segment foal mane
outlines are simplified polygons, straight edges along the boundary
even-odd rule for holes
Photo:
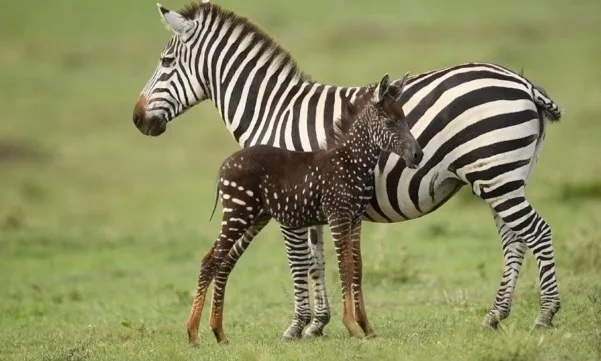
[[[361,94],[352,102],[343,107],[340,117],[334,123],[333,127],[326,131],[326,139],[333,141],[331,145],[336,146],[342,144],[348,135],[348,131],[356,120],[358,115],[370,102],[378,84],[367,85],[367,90]],[[404,113],[400,102],[395,103],[394,100],[401,90],[397,85],[391,84],[384,98],[380,104],[386,111],[391,113],[400,118],[404,117]]]

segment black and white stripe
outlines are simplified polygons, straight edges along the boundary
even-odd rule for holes
[[[548,327],[559,306],[550,228],[525,199],[524,189],[540,151],[548,121],[558,120],[561,115],[557,105],[539,88],[522,76],[500,66],[487,63],[468,63],[409,77],[401,102],[412,132],[423,149],[424,156],[419,169],[409,169],[397,155],[384,153],[380,157],[375,178],[375,195],[365,215],[365,219],[376,222],[399,222],[420,217],[437,209],[466,184],[491,207],[503,245],[505,268],[495,303],[484,321],[485,326],[494,328],[509,314],[513,291],[526,246],[534,252],[538,264],[541,283],[541,308],[536,324]],[[215,104],[230,132],[242,147],[258,144],[308,151],[326,147],[328,130],[332,128],[345,104],[364,92],[366,87],[337,87],[313,82],[299,70],[291,57],[255,25],[231,12],[212,4],[201,3],[176,13],[162,8],[161,13],[175,34],[162,53],[161,63],[141,95],[147,99],[146,118],[169,121],[207,97]],[[322,229],[318,227],[310,229],[285,230],[288,257],[295,287],[295,319],[284,336],[299,337],[295,330],[306,325],[310,314],[307,274],[314,280],[315,303],[313,321],[304,332],[306,336],[320,336],[330,317],[325,285]],[[245,249],[243,245],[236,250],[241,255]]]

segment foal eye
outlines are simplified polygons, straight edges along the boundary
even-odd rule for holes
[[[394,119],[388,119],[384,122],[387,127],[392,127],[396,125],[397,121]]]
[[[162,57],[161,60],[161,65],[164,67],[168,67],[172,66],[175,61],[175,58],[173,57]]]

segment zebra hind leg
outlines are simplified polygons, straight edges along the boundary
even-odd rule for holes
[[[513,190],[510,182],[497,188],[483,197],[508,228],[533,252],[538,266],[540,293],[540,306],[539,313],[535,321],[534,328],[545,328],[553,326],[552,320],[560,308],[560,300],[556,278],[554,252],[552,244],[552,235],[550,227],[529,203],[524,196],[524,187],[523,183]],[[501,195],[499,190],[505,191]]]
[[[311,320],[311,313],[308,289],[308,273],[310,257],[307,238],[308,234],[307,228],[298,229],[294,229],[281,226],[281,231],[285,241],[287,256],[294,287],[294,317],[291,325],[287,328],[282,337],[282,341],[287,341],[300,339],[304,328],[308,325]]]
[[[493,307],[491,309],[483,320],[482,326],[489,329],[497,330],[500,322],[509,316],[514,292],[521,267],[523,262],[526,249],[526,244],[519,239],[516,235],[503,221],[496,213],[494,215],[497,230],[502,242],[502,248],[504,259],[504,269],[501,281]]]
[[[330,320],[331,315],[325,283],[325,262],[323,248],[323,226],[318,226],[309,229],[309,244],[311,255],[309,271],[309,275],[313,282],[314,300],[314,315],[311,324],[304,331],[303,336],[307,338],[319,337],[323,336],[323,330]]]

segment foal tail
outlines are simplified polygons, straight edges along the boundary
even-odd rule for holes
[[[214,213],[216,209],[217,203],[219,197],[219,193],[218,188],[219,184],[217,183],[216,191],[215,194],[215,198],[213,208],[209,219],[209,223],[212,220]]]

